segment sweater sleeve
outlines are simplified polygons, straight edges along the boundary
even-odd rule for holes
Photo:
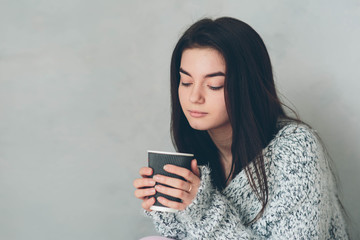
[[[165,212],[155,211],[147,212],[149,211],[144,211],[145,215],[146,215],[152,218],[154,224],[157,231],[158,232],[163,236],[174,239],[185,239],[187,234],[184,227],[181,223],[177,218],[175,213]]]
[[[210,178],[210,169],[204,165],[201,169],[201,186],[200,186],[196,197],[192,203],[184,210],[177,213],[179,219],[187,230],[189,239],[256,239],[249,228],[246,228],[242,223],[239,211],[226,197],[212,186]]]

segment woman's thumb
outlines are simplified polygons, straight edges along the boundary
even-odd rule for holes
[[[200,172],[197,164],[197,160],[195,159],[194,158],[191,162],[191,169],[193,173],[199,177],[200,177]]]

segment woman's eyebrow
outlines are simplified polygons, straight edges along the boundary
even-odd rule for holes
[[[184,70],[180,67],[179,70],[179,72],[189,76],[191,77],[191,74]]]
[[[207,78],[219,76],[224,76],[225,78],[225,73],[224,73],[220,71],[219,72],[211,73],[206,75],[205,78]]]
[[[211,73],[206,75],[205,78],[209,78],[219,76],[224,76],[225,78],[225,73],[224,73],[220,71],[218,72]],[[189,73],[180,67],[179,69],[179,73],[180,72],[191,77],[192,77],[190,73]]]

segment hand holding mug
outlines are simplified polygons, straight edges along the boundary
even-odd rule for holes
[[[160,195],[157,199],[161,204],[171,209],[183,210],[193,201],[196,196],[198,189],[200,185],[200,173],[198,168],[196,159],[191,160],[191,170],[173,165],[165,165],[164,170],[168,172],[179,176],[186,180],[179,179],[161,175],[156,175],[152,178],[158,183],[160,183],[164,185],[157,184],[155,187],[156,191],[163,194],[171,197],[176,198],[181,200],[180,202],[171,200]]]
[[[152,151],[148,151],[149,163],[149,167],[144,167],[140,169],[141,178],[136,179],[133,184],[136,189],[135,192],[135,196],[143,201],[142,206],[145,210],[150,211],[152,210],[161,211],[173,212],[177,210],[183,210],[192,202],[196,195],[200,184],[200,174],[197,163],[192,154],[158,152]]]

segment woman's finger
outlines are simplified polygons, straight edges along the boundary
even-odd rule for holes
[[[163,205],[167,207],[179,210],[183,210],[188,206],[183,203],[172,201],[167,199],[163,197],[158,197],[157,200]]]
[[[189,189],[190,189],[190,183],[182,180],[180,179],[169,177],[161,175],[156,175],[152,178],[158,183],[161,183],[169,186],[175,188],[180,189],[186,191]]]
[[[136,198],[143,199],[146,197],[148,197],[154,195],[156,192],[155,188],[148,188],[146,189],[139,189],[135,190],[134,194]]]
[[[178,198],[184,200],[188,198],[189,198],[189,193],[185,191],[177,189],[164,186],[160,185],[156,185],[155,187],[156,191],[172,197]]]
[[[154,186],[156,182],[151,178],[138,178],[140,179],[135,179],[133,183],[133,186],[138,189],[146,187],[150,187]]]
[[[170,173],[172,173],[178,175],[182,177],[188,181],[190,182],[194,182],[198,177],[190,170],[182,167],[175,166],[175,165],[168,164],[164,166],[164,170]]]
[[[143,209],[147,210],[148,211],[153,211],[149,208],[155,203],[155,198],[153,197],[148,199],[147,199],[142,202],[142,205]]]
[[[144,177],[148,177],[152,175],[153,173],[153,169],[148,167],[143,167],[139,170],[139,174],[144,178]]]

